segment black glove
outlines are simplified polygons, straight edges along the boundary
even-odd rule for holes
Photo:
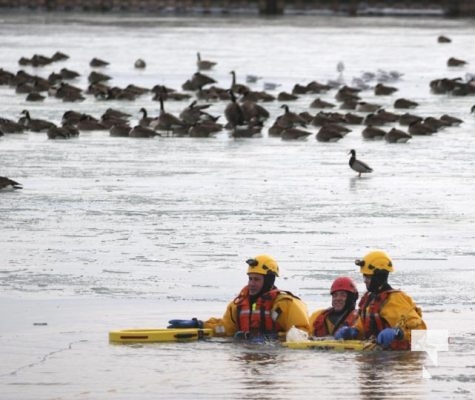
[[[174,329],[178,328],[180,329],[187,328],[203,328],[203,322],[201,321],[196,318],[186,320],[184,319],[177,319],[169,320],[169,325],[166,327],[169,329]]]

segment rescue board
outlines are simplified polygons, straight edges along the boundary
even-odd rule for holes
[[[131,329],[111,331],[109,333],[109,341],[112,343],[147,343],[170,342],[186,342],[206,339],[212,337],[213,331],[212,329],[189,328],[177,329],[158,328],[156,329]]]
[[[291,349],[313,349],[318,350],[357,351],[370,351],[379,350],[380,348],[375,342],[371,341],[349,340],[345,340],[325,339],[321,340],[315,339],[317,340],[310,340],[291,342],[283,342],[282,345]]]

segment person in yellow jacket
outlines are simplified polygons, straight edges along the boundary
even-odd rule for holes
[[[275,278],[279,276],[279,267],[276,261],[270,255],[262,254],[246,261],[247,265],[248,284],[242,289],[237,297],[229,303],[222,318],[211,318],[204,322],[196,319],[190,320],[171,320],[168,328],[201,327],[213,329],[216,336],[233,336],[240,339],[271,338],[277,338],[280,333],[286,333],[292,326],[309,333],[309,323],[306,305],[297,297],[287,291],[279,290],[274,284]]]
[[[344,326],[352,326],[356,320],[358,316],[357,310],[355,308],[358,297],[358,291],[355,284],[350,277],[342,276],[335,279],[331,285],[330,292],[332,299],[330,308],[315,311],[310,317],[311,336],[320,337],[332,335],[340,328]]]
[[[378,344],[392,349],[409,350],[411,342],[411,330],[427,330],[426,325],[422,318],[422,312],[410,296],[400,290],[394,289],[388,284],[388,274],[394,271],[392,261],[386,252],[379,250],[368,252],[363,259],[354,261],[363,275],[367,291],[360,300],[358,307],[359,316],[353,326],[340,328],[335,335],[335,339],[366,339],[375,338]]]

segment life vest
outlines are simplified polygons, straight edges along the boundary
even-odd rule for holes
[[[328,308],[318,315],[313,324],[313,335],[317,337],[321,337],[329,335],[333,335],[340,326],[352,326],[356,320],[358,316],[358,312],[356,310],[352,310],[343,317],[345,318],[340,318],[335,325],[331,324],[327,319],[331,313],[335,309],[332,307]]]
[[[279,309],[273,310],[274,302],[278,295],[282,293],[281,291],[275,288],[265,293],[258,298],[255,303],[251,305],[249,299],[249,291],[247,285],[233,302],[237,305],[237,320],[238,330],[243,332],[248,333],[252,336],[275,334],[281,330],[280,326],[276,321],[280,313]]]
[[[377,294],[366,292],[361,299],[358,305],[360,316],[363,323],[365,338],[376,337],[383,329],[391,327],[390,325],[380,314],[390,294],[400,292],[399,290],[390,289]],[[394,340],[389,347],[394,350],[410,350],[410,341],[403,339],[399,340]]]

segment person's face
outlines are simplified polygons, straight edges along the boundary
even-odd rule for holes
[[[264,283],[264,275],[260,274],[251,273],[249,274],[248,275],[248,284],[249,292],[251,296],[255,295],[259,293],[263,287]]]
[[[332,293],[332,307],[336,310],[334,311],[340,312],[344,310],[348,295],[347,291],[339,290]]]
[[[372,275],[368,275],[364,274],[363,277],[364,282],[367,289],[368,291],[369,289],[369,288],[371,281]]]

